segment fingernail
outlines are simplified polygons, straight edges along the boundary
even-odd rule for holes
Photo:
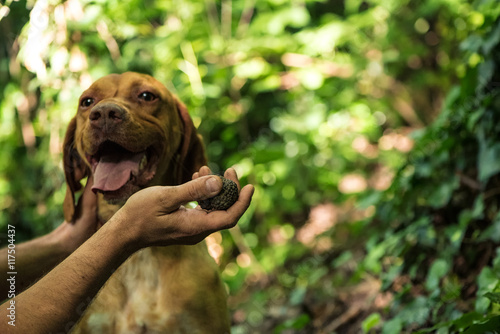
[[[215,177],[211,177],[207,179],[206,184],[207,189],[210,193],[217,194],[220,190],[220,183]]]

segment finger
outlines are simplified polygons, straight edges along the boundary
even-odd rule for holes
[[[192,179],[195,179],[201,176],[211,175],[212,174],[210,168],[206,166],[202,166],[199,171],[195,172],[193,175]]]
[[[211,175],[212,173],[212,172],[208,166],[204,166],[202,167],[201,167],[199,172],[200,176],[204,176]]]
[[[229,179],[235,182],[237,186],[239,192],[241,187],[235,170],[233,169],[235,168],[229,168],[225,171],[224,176],[227,179]]]
[[[96,194],[92,190],[93,180],[92,176],[89,176],[85,187],[81,197],[78,202],[77,206],[78,214],[80,217],[85,214],[95,214],[97,206],[97,198]]]
[[[255,191],[255,189],[253,185],[249,184],[249,185],[244,186],[241,190],[237,201],[227,210],[225,211],[232,215],[238,215],[240,212],[240,216],[247,210],[251,202],[251,200]]]
[[[178,186],[170,187],[160,187],[160,200],[163,206],[167,209],[177,209],[181,204],[189,202],[202,200],[216,195],[222,190],[222,180],[217,176],[201,176],[198,178]]]
[[[97,195],[92,191],[93,181],[93,176],[89,176],[87,180],[87,182],[83,192],[82,197],[83,205],[86,206],[92,206],[96,204],[97,202]]]

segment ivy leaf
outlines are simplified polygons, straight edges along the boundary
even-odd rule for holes
[[[454,190],[457,189],[460,184],[458,176],[453,176],[453,177],[439,185],[428,197],[428,201],[431,206],[435,208],[439,208],[447,204],[451,198]]]
[[[402,323],[401,319],[397,318],[395,318],[385,322],[382,329],[382,334],[396,334],[401,333],[402,327]]]
[[[481,46],[482,46],[483,42],[482,38],[478,35],[477,34],[473,34],[461,43],[460,47],[462,50],[466,50],[472,52],[477,52]]]
[[[484,296],[487,292],[491,292],[497,285],[499,281],[499,277],[495,273],[492,268],[488,267],[484,267],[477,279],[478,287],[478,294],[477,292],[478,297],[475,304],[476,311],[480,313],[486,313],[491,303],[490,299]]]
[[[500,293],[498,292],[489,292],[485,294],[484,297],[488,298],[491,302],[498,304],[500,304]]]
[[[439,288],[439,284],[442,277],[449,271],[450,267],[449,262],[443,259],[436,259],[433,263],[429,271],[425,285],[428,291],[433,291]]]
[[[500,172],[500,165],[498,162],[500,159],[500,143],[496,143],[492,144],[487,140],[483,129],[479,134],[479,155],[477,165],[479,172],[479,180],[483,182],[487,181],[490,177]]]
[[[425,323],[429,316],[430,312],[430,307],[428,298],[421,296],[419,296],[402,310],[399,314],[400,319],[407,325],[416,324],[421,325]]]
[[[465,334],[477,334],[492,333],[496,333],[496,334],[500,333],[499,329],[500,327],[500,316],[496,316],[496,317],[491,318],[485,322],[480,324],[475,324],[463,332]]]
[[[456,329],[461,330],[465,329],[472,325],[472,324],[477,323],[483,320],[484,320],[484,316],[476,312],[471,312],[463,315],[459,318],[453,321],[453,324]]]
[[[482,46],[484,53],[488,54],[492,51],[495,46],[497,46],[500,42],[500,25],[497,25],[496,29],[493,32],[484,42]]]

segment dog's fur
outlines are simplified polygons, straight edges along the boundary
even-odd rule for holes
[[[115,213],[131,194],[144,187],[155,185],[175,185],[189,181],[194,173],[206,163],[203,145],[183,104],[151,76],[130,72],[119,75],[113,74],[100,79],[81,95],[77,114],[70,122],[64,142],[64,169],[68,187],[64,204],[65,219],[72,222],[75,217],[75,193],[81,189],[80,180],[93,173],[95,190],[98,194],[98,216],[100,227]],[[194,246],[153,247],[144,249],[131,256],[109,279],[73,329],[73,333],[212,333],[216,334],[229,333],[229,324],[225,292],[215,263],[208,253],[204,242]],[[120,165],[120,155],[126,156],[128,161],[136,160],[130,172],[126,168],[122,175],[131,175],[128,181],[123,177],[109,181],[102,174],[106,169],[100,160],[107,161],[109,165]]]

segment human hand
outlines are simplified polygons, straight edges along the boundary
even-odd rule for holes
[[[192,181],[178,186],[159,186],[146,188],[132,195],[125,204],[111,219],[107,224],[117,224],[121,225],[118,230],[125,234],[135,249],[151,246],[163,246],[175,244],[196,244],[212,233],[219,230],[233,227],[249,206],[254,190],[253,185],[248,185],[242,188],[237,202],[227,210],[206,212],[200,208],[189,209],[182,205],[192,201],[203,200],[217,195],[223,186],[220,177],[210,174],[208,167],[202,167],[199,172],[195,173]],[[225,177],[235,181],[240,189],[235,170],[231,168],[225,172]]]
[[[70,254],[97,231],[97,196],[93,193],[91,189],[93,182],[92,177],[89,177],[86,185],[76,208],[76,218],[74,222],[64,222],[52,232],[52,236],[56,239],[57,243],[62,247],[65,253]]]

